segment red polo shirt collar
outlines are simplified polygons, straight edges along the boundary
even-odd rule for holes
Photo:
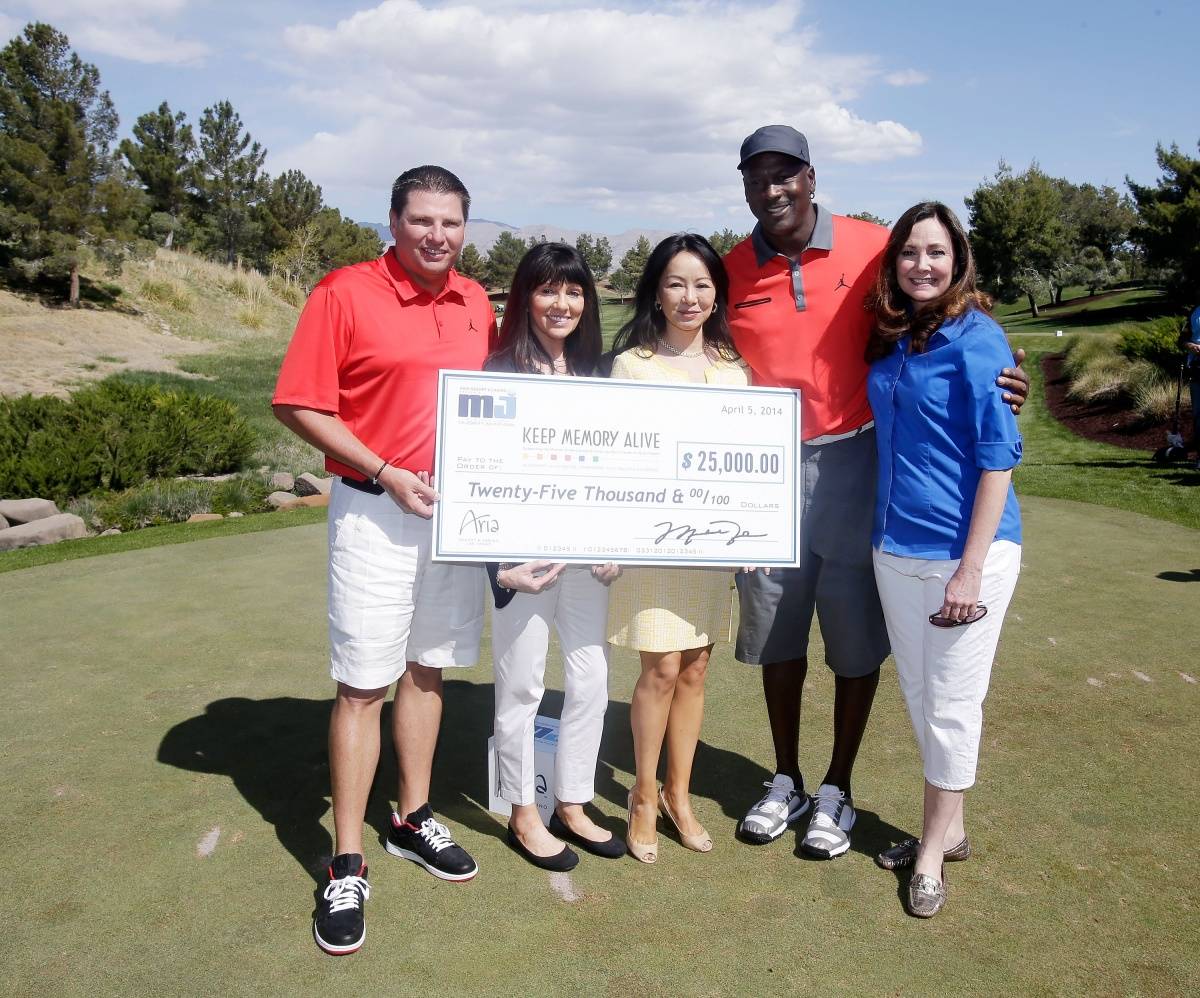
[[[393,250],[390,248],[382,255],[383,271],[395,289],[397,294],[402,301],[408,302],[423,295],[435,301],[441,300],[448,295],[452,295],[463,301],[466,297],[467,281],[453,269],[448,272],[446,281],[441,291],[435,296],[413,281],[407,270],[400,263]]]

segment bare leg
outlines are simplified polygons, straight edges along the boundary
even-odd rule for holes
[[[408,662],[405,674],[398,680],[393,713],[393,736],[398,759],[399,784],[398,791],[398,811],[402,819],[429,801],[432,762],[442,714],[442,673],[440,669],[426,667],[414,662]]]
[[[834,739],[830,765],[823,782],[835,785],[847,794],[851,793],[851,774],[869,717],[881,673],[876,669],[872,674],[857,678],[835,677],[834,730]]]
[[[329,738],[329,757],[335,831],[335,855],[347,853],[363,854],[363,826],[368,798],[379,759],[381,709],[389,687],[361,690],[339,683],[330,721]]]
[[[963,792],[945,790],[934,786],[926,781],[924,785],[924,816],[921,840],[914,868],[914,875],[923,874],[941,882],[944,851],[944,845],[947,841],[950,828],[956,817],[961,822],[963,802]]]
[[[657,790],[657,768],[682,658],[681,652],[660,653],[641,652],[641,672],[632,697],[631,714],[635,759],[635,785],[633,791],[633,807],[629,835],[634,842],[650,843],[656,840]]]
[[[705,832],[692,811],[689,794],[691,773],[702,725],[707,667],[712,646],[684,651],[681,656],[682,666],[678,674],[666,730],[667,766],[663,792],[673,814],[680,826],[679,831],[686,835],[698,835]]]
[[[524,847],[537,856],[546,857],[557,855],[565,845],[548,831],[535,804],[513,804],[508,824]]]
[[[801,781],[798,752],[802,692],[807,672],[807,658],[762,665],[762,680],[776,758],[776,772],[792,777],[798,788]]]
[[[605,842],[613,837],[611,832],[594,823],[584,810],[583,804],[566,802],[559,800],[556,804],[556,812],[560,820],[576,835],[593,842]]]
[[[964,817],[964,809],[965,793],[959,792],[957,796],[957,806],[949,824],[944,839],[944,849],[950,849],[961,843],[966,836]]]

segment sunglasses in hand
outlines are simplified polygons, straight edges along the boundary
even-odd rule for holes
[[[984,604],[978,603],[975,610],[964,619],[958,620],[943,616],[938,613],[931,614],[928,619],[931,625],[944,628],[948,628],[966,625],[976,622],[986,616],[987,608]]]

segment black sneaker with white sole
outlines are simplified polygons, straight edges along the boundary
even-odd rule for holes
[[[426,803],[403,820],[393,811],[389,833],[385,846],[388,852],[416,863],[440,879],[458,882],[470,880],[478,873],[478,865],[466,851],[455,843],[447,827],[434,818],[430,805]]]
[[[351,954],[361,947],[365,938],[364,902],[371,896],[367,876],[367,869],[360,854],[341,854],[334,858],[328,869],[330,880],[319,900],[313,924],[313,933],[316,942],[325,952],[336,955]]]

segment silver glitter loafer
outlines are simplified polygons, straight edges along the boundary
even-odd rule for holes
[[[908,887],[908,910],[911,915],[920,918],[931,918],[941,911],[946,901],[947,893],[944,868],[940,882],[931,877],[922,874],[914,875]]]
[[[915,861],[920,842],[915,838],[909,838],[879,853],[875,858],[876,864],[885,870],[893,870],[911,866]],[[972,854],[969,839],[965,836],[960,843],[944,852],[944,861],[949,862],[957,862],[969,859]]]

